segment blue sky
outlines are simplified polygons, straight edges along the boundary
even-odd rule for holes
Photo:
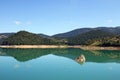
[[[16,32],[22,30],[31,31],[29,32],[38,33],[42,33],[46,34],[51,35],[68,31],[78,28],[91,27],[106,26],[111,27],[111,26],[115,27],[116,26],[120,26],[120,0],[0,0],[0,33],[5,32]]]

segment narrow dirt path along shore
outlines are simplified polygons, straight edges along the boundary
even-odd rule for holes
[[[66,48],[66,46],[58,45],[1,45],[0,48]]]
[[[81,46],[79,45],[75,46],[61,45],[0,45],[0,48],[79,48],[85,50],[120,50],[120,47],[104,47],[90,46]]]

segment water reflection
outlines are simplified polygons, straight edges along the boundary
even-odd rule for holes
[[[41,58],[39,57],[44,56],[50,54],[54,54],[52,55],[60,56],[71,59],[80,63],[81,64],[85,63],[86,62],[91,62],[104,63],[113,62],[120,63],[120,50],[116,51],[112,50],[108,51],[107,50],[95,51],[87,51],[79,49],[0,49],[0,56],[9,56],[13,57],[18,61],[23,62],[38,58]]]

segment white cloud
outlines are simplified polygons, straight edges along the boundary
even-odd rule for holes
[[[19,21],[15,21],[13,22],[17,25],[20,25],[22,23]]]
[[[22,24],[23,25],[31,25],[33,23],[30,21],[22,22],[17,20],[13,22],[15,23],[13,24],[20,25]]]

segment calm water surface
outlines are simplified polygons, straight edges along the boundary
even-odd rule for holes
[[[79,49],[0,49],[0,80],[120,80],[120,51],[86,51]],[[81,61],[82,60],[78,60],[81,54],[84,55],[85,60]]]

